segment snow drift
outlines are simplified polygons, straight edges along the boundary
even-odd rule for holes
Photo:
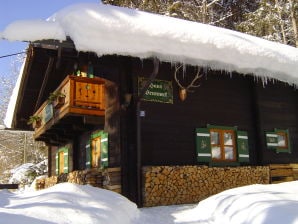
[[[100,3],[91,3],[87,4],[78,4],[67,7],[58,12],[46,21],[37,20],[31,21],[18,21],[9,25],[2,33],[0,37],[10,40],[31,41],[50,39],[65,40],[68,35],[74,42],[76,49],[80,51],[89,51],[97,53],[98,55],[113,54],[134,56],[144,58],[154,56],[169,62],[180,62],[197,66],[208,66],[214,69],[229,71],[235,71],[245,74],[253,74],[264,79],[273,78],[292,84],[298,85],[298,49],[241,33],[217,27],[139,11],[131,9],[107,5]]]
[[[192,210],[180,215],[184,215],[192,216],[194,221],[201,221],[197,223],[231,224],[298,224],[298,181],[294,181],[292,182],[287,182],[278,184],[262,185],[252,185],[231,189],[210,197],[199,203],[197,207]]]
[[[45,190],[35,192],[11,193],[5,190],[0,191],[0,224],[14,223],[31,224],[41,223],[46,224],[57,223],[62,224],[101,224],[181,224],[256,224],[298,224],[298,181],[267,185],[253,185],[236,188],[225,191],[208,198],[195,205],[183,205],[165,206],[137,209],[136,205],[117,193],[89,186],[76,185],[68,183],[59,184]]]
[[[81,186],[68,183],[63,183],[42,191],[17,194],[13,194],[6,191],[0,191],[0,224],[14,223],[31,224],[43,223],[44,224],[56,223],[73,224],[73,223],[80,224],[94,224],[92,223],[103,224],[127,224],[132,222],[132,220],[138,217],[138,210],[136,205],[120,195],[110,191],[89,186]]]

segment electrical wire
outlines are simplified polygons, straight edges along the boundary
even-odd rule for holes
[[[24,51],[22,52],[20,52],[12,54],[0,56],[0,60],[1,58],[10,57],[16,55],[27,53]]]

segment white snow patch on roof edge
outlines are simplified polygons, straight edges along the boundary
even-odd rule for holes
[[[21,82],[23,75],[24,68],[25,66],[26,59],[25,57],[22,66],[20,70],[19,75],[14,88],[8,104],[8,105],[5,118],[4,119],[4,123],[7,128],[12,128],[13,119],[15,111],[17,100],[19,92],[19,87],[20,89]]]
[[[92,51],[99,55],[113,54],[146,58],[154,56],[163,61],[172,62],[178,62],[198,66],[208,66],[214,69],[224,70],[230,72],[234,71],[245,74],[252,74],[265,78],[274,78],[291,84],[298,85],[298,49],[290,46],[272,42],[245,34],[225,29],[203,24],[145,12],[98,3],[89,3],[85,4],[76,4],[65,8],[55,14],[46,21],[29,21],[17,22],[10,25],[2,32],[2,39],[30,41],[45,39],[65,40],[67,35],[73,40],[77,50],[82,51]]]

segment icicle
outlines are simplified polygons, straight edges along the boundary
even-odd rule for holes
[[[187,66],[184,62],[183,65],[183,78],[185,78],[186,72],[186,68]]]
[[[230,70],[229,73],[231,80],[233,75],[233,74]]]
[[[262,77],[262,81],[263,87],[264,89],[268,83],[268,78],[266,77]]]
[[[141,58],[140,57],[141,67],[144,68],[144,60],[145,59]]]

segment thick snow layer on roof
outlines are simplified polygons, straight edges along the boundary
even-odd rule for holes
[[[78,51],[92,51],[99,55],[110,54],[127,55],[143,58],[155,56],[164,61],[177,62],[200,66],[208,66],[214,69],[229,71],[235,71],[246,74],[252,74],[266,78],[274,78],[292,84],[298,85],[298,49],[293,47],[268,41],[255,37],[237,32],[204,24],[143,12],[136,10],[107,5],[100,3],[90,3],[86,4],[78,4],[67,7],[58,12],[46,21],[19,21],[11,24],[0,34],[3,38],[11,40],[30,41],[45,39],[65,40],[68,35],[74,42]]]

